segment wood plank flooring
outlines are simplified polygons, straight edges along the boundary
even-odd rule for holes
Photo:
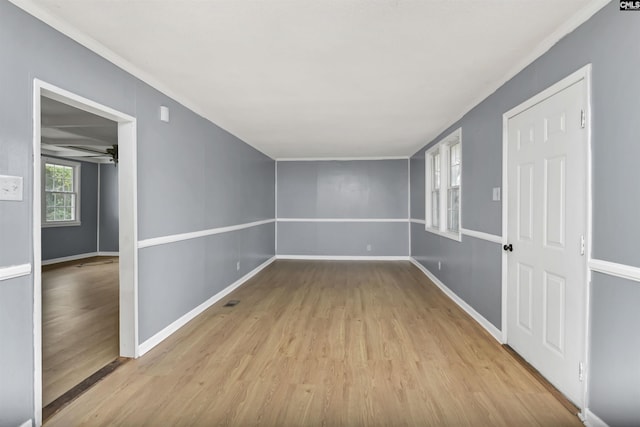
[[[106,425],[253,426],[577,426],[582,425],[576,416],[568,412],[537,380],[480,327],[425,278],[419,270],[407,262],[330,262],[278,261],[198,317],[140,359],[128,362],[53,417],[47,426]],[[222,307],[230,299],[241,300],[235,307]]]
[[[119,353],[119,265],[117,257],[95,257],[77,261],[43,267],[42,281],[43,393],[43,407],[48,404],[118,357]]]

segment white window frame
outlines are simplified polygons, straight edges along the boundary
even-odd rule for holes
[[[42,228],[53,227],[81,226],[80,210],[81,202],[81,181],[81,163],[73,161],[62,159],[47,157],[42,156],[41,159],[41,224]],[[46,163],[72,167],[74,169],[73,174],[74,181],[73,184],[73,191],[76,195],[75,202],[75,220],[51,221],[46,221],[46,172],[45,167]]]
[[[463,149],[461,128],[459,128],[429,148],[425,152],[425,230],[432,233],[461,242],[462,217],[461,213],[462,197],[462,178],[459,188],[458,219],[458,231],[453,231],[449,230],[448,202],[448,195],[450,187],[450,147],[458,143],[460,144],[460,166],[461,172],[463,167],[462,156]],[[440,160],[440,175],[438,220],[438,224],[434,225],[432,214],[433,158],[435,154],[439,154]]]

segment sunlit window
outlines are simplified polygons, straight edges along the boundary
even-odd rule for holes
[[[48,158],[43,158],[42,177],[43,181],[42,190],[42,226],[65,225],[76,225],[80,223],[79,212],[79,185],[80,163],[63,160]]]
[[[461,213],[462,159],[461,129],[459,129],[438,143],[427,150],[425,154],[426,180],[425,208],[426,216],[426,229],[460,241]]]

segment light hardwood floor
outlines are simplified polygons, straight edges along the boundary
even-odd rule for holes
[[[42,281],[43,397],[43,406],[47,405],[67,391],[119,356],[118,322],[119,290],[118,274],[119,266],[117,257],[96,257],[63,264],[43,267]]]
[[[581,426],[577,417],[569,413],[526,369],[516,362],[502,347],[423,276],[418,269],[406,262],[329,262],[277,261],[228,297],[219,302],[140,359],[125,364],[51,419],[48,426],[103,425],[198,426],[228,425],[243,426],[402,426],[406,425],[427,426]],[[240,299],[240,304],[231,308],[222,306],[228,299]]]

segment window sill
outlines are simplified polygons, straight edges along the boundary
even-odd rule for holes
[[[461,242],[462,238],[460,232],[454,233],[456,232],[444,232],[437,229],[426,227],[425,230],[426,231],[433,234],[453,240],[459,242]]]
[[[51,222],[43,223],[41,224],[41,228],[65,227],[67,227],[81,226],[81,221],[69,221],[67,222]]]

